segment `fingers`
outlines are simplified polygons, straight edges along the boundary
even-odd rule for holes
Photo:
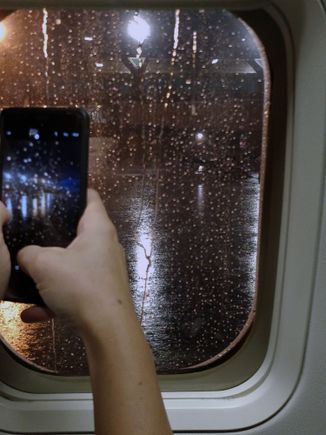
[[[3,238],[2,226],[7,222],[8,222],[10,218],[10,214],[9,212],[1,201],[0,202],[0,243],[1,245],[4,243]]]
[[[53,312],[50,309],[42,307],[37,306],[33,306],[33,307],[28,308],[21,313],[21,318],[24,323],[31,323],[42,322],[47,321],[51,319],[55,316]]]
[[[106,210],[102,201],[99,195],[96,191],[92,189],[88,189],[88,195],[87,206],[78,226],[77,233],[78,235],[85,232],[92,232],[111,231],[114,236],[115,234],[115,228],[108,216]]]
[[[35,270],[38,264],[39,258],[41,258],[42,253],[45,248],[41,248],[40,246],[32,245],[30,245],[20,250],[17,255],[17,261],[20,266],[24,272],[33,277],[35,273]]]
[[[0,226],[4,225],[10,218],[10,214],[8,210],[0,200]]]

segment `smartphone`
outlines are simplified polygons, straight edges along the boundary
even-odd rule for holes
[[[16,256],[20,249],[31,244],[46,246],[66,247],[75,238],[78,222],[86,206],[89,127],[89,117],[85,109],[75,108],[9,108],[2,111],[0,117],[0,197],[13,216],[10,221],[4,228],[4,236],[11,256],[12,268],[9,287],[5,295],[5,300],[24,303],[44,304],[32,279],[23,272],[17,263]]]

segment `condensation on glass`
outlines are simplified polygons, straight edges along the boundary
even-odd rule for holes
[[[267,122],[269,76],[266,57],[258,39],[243,21],[225,10],[104,10],[16,10],[3,19],[0,31],[0,106],[84,106],[91,114],[89,185],[98,189],[117,228],[128,259],[131,288],[137,314],[154,353],[158,372],[174,373],[202,367],[225,358],[243,339],[254,321],[257,295],[256,280],[265,149],[263,140]],[[0,305],[0,322],[2,338],[20,357],[36,367],[66,375],[87,375],[86,355],[80,339],[69,326],[59,319],[45,324],[25,325],[19,319],[24,306],[3,301]]]

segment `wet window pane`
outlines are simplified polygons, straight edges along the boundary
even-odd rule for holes
[[[6,17],[0,43],[0,106],[84,106],[91,114],[89,185],[99,190],[112,219],[117,226],[128,259],[131,288],[137,314],[155,355],[158,371],[171,373],[194,369],[221,360],[239,346],[254,321],[257,295],[256,283],[262,177],[265,151],[262,142],[267,116],[268,69],[264,52],[253,32],[244,22],[225,10],[103,10],[17,10]],[[23,306],[4,302],[0,306],[0,324],[2,337],[20,356],[38,367],[63,374],[80,375],[88,373],[82,342],[62,320],[40,325],[25,325],[18,319]]]

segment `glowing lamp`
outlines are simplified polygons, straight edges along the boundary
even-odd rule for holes
[[[142,18],[140,16],[136,15],[133,19],[129,21],[128,26],[128,32],[129,36],[130,36],[140,44],[142,44],[145,40],[147,38],[150,36],[150,27],[148,23]]]

